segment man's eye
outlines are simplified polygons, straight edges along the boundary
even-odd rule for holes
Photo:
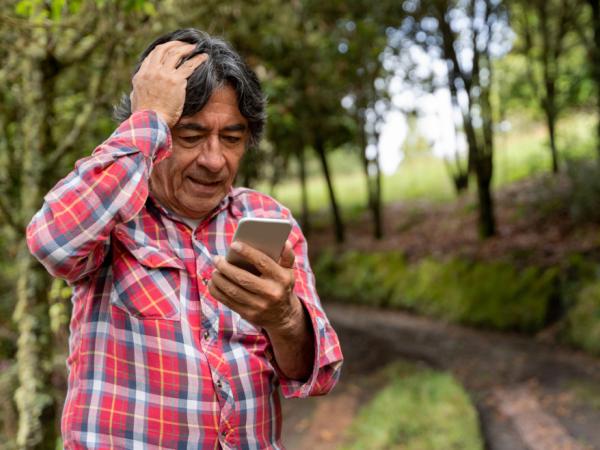
[[[201,138],[201,136],[197,135],[195,136],[180,136],[180,138],[183,142],[191,144],[198,142]]]
[[[223,136],[222,138],[225,142],[233,144],[240,142],[241,138],[236,136]]]

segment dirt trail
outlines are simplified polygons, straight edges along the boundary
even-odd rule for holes
[[[303,400],[288,400],[284,402],[284,442],[289,450],[333,450],[343,442],[344,433],[360,406],[367,401],[376,388],[367,376],[396,358],[407,359],[452,372],[468,390],[479,410],[487,447],[491,450],[536,450],[543,441],[545,450],[570,449],[600,449],[600,407],[574,393],[590,389],[600,395],[600,359],[520,335],[476,330],[394,311],[384,311],[371,308],[330,304],[325,308],[340,337],[346,360],[341,381],[335,391],[327,397]]]

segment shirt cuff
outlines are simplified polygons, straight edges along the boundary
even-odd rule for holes
[[[323,350],[323,345],[330,340],[328,333],[333,331],[325,321],[314,305],[307,302],[297,293],[298,297],[301,301],[310,318],[314,337],[314,359],[312,372],[307,381],[294,380],[289,378],[274,364],[276,371],[278,375],[282,393],[285,398],[304,398],[310,396],[323,395],[330,391],[335,385],[339,377],[342,360],[341,352],[337,343],[337,336],[333,337],[336,341],[333,360],[326,353],[331,353]]]
[[[151,159],[154,165],[158,163],[170,155],[172,148],[172,138],[170,130],[166,122],[154,110],[141,110],[134,113],[120,125],[116,132],[116,137],[120,139],[129,139],[135,149],[139,150],[143,155]]]

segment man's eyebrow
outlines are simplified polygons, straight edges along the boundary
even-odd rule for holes
[[[177,130],[185,129],[189,130],[198,131],[209,131],[209,128],[197,123],[177,123],[174,128]]]
[[[198,123],[181,123],[177,124],[173,127],[177,130],[189,130],[203,132],[210,131],[210,128]],[[242,132],[246,131],[247,127],[245,124],[240,123],[238,124],[228,125],[222,129],[222,131],[235,132],[240,131]]]
[[[246,131],[247,128],[245,124],[240,123],[238,124],[230,125],[223,128],[223,131],[228,131],[232,132],[241,131]]]

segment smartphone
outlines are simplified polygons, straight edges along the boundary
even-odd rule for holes
[[[284,248],[287,239],[292,228],[291,221],[284,219],[258,218],[251,217],[247,217],[240,220],[234,235],[233,240],[242,242],[266,254],[276,261],[279,259]],[[256,275],[260,275],[260,272],[251,264],[233,250],[229,249],[226,258],[227,261],[235,265]]]

